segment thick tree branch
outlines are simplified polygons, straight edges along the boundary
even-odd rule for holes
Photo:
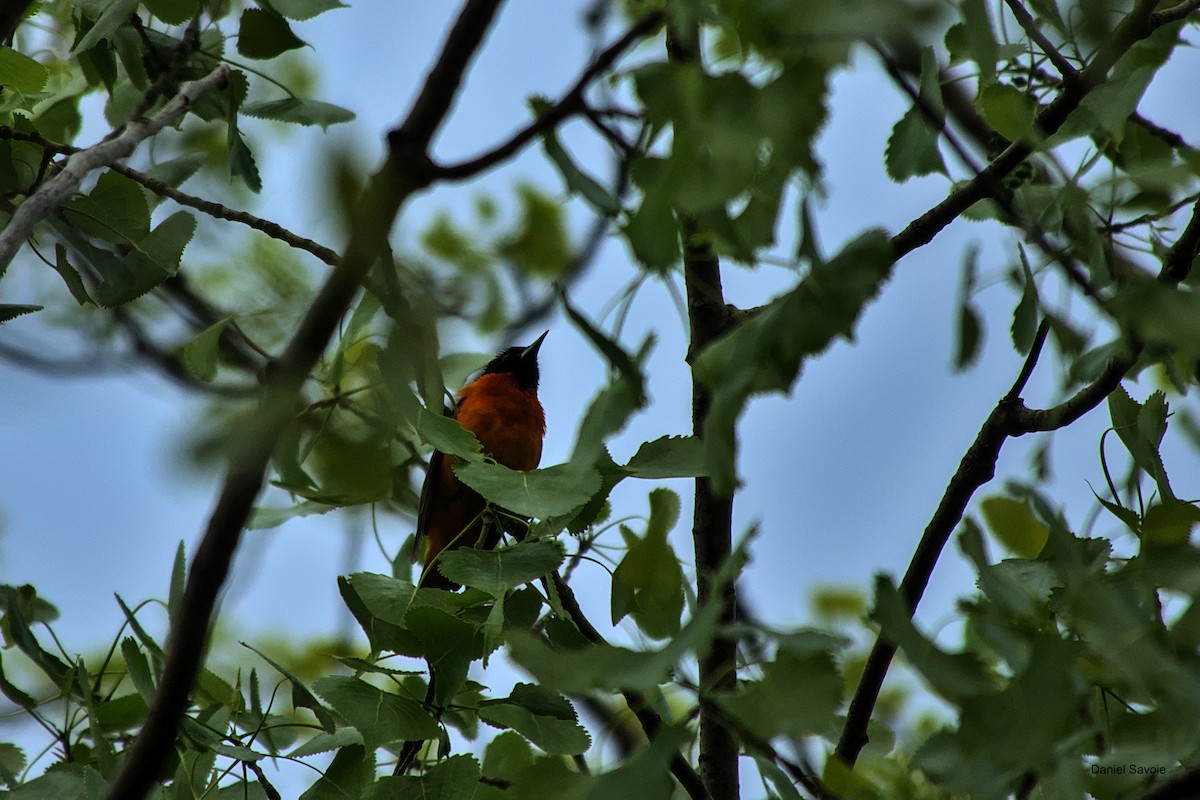
[[[277,437],[290,414],[304,382],[324,350],[371,267],[386,250],[387,237],[404,202],[429,183],[428,154],[431,139],[447,115],[468,64],[478,50],[500,4],[500,0],[467,0],[450,32],[439,57],[405,122],[389,134],[389,154],[382,168],[373,177],[356,206],[346,255],[333,269],[266,380],[257,419],[242,432],[240,449],[233,455],[219,498],[192,562],[176,618],[169,633],[163,676],[145,721],[106,797],[110,800],[141,800],[153,787],[164,760],[173,749],[178,728],[202,662],[215,605],[226,578],[244,526],[263,483],[265,471]]]
[[[552,106],[539,114],[537,119],[492,150],[468,160],[450,165],[435,165],[432,172],[436,178],[451,181],[466,180],[508,159],[544,132],[554,128],[566,119],[585,110],[584,94],[588,87],[617,61],[623,53],[661,25],[664,15],[660,12],[652,12],[636,23],[619,39],[599,54],[580,76],[570,90]]]
[[[141,142],[178,121],[196,98],[207,92],[225,85],[228,79],[229,67],[220,65],[204,78],[185,84],[177,95],[150,119],[134,118],[119,135],[72,155],[59,173],[43,184],[21,204],[0,236],[0,277],[4,274],[8,266],[37,223],[44,219],[75,193],[83,179],[94,170],[107,166],[130,155]]]

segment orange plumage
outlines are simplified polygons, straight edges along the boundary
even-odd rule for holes
[[[484,453],[506,467],[524,471],[535,469],[540,461],[545,428],[544,412],[537,396],[538,374],[537,353],[545,337],[545,333],[528,347],[512,347],[503,351],[486,366],[482,374],[463,388],[457,395],[455,416],[461,425],[477,437]],[[494,547],[500,538],[499,520],[484,531],[485,499],[458,480],[452,469],[453,459],[436,450],[432,455],[420,500],[417,525],[418,547],[423,543],[423,570],[419,586],[452,589],[458,587],[437,570],[436,559],[446,548],[469,547]]]

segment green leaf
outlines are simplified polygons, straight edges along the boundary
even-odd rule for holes
[[[284,99],[251,103],[245,104],[241,109],[243,114],[252,117],[309,126],[317,125],[326,130],[331,125],[352,121],[357,117],[352,111],[327,102],[294,97]]]
[[[338,579],[338,587],[345,603],[368,637],[373,651],[390,650],[408,655],[418,655],[421,651],[419,640],[405,628],[405,619],[410,607],[415,590],[411,583],[375,573],[357,573]]]
[[[619,201],[594,179],[581,170],[561,145],[553,128],[548,128],[543,134],[543,146],[547,154],[558,169],[564,180],[569,191],[582,197],[596,209],[607,216],[614,216],[621,211]]]
[[[445,454],[469,461],[482,461],[481,444],[472,432],[466,430],[454,418],[432,412],[422,406],[418,412],[414,426],[415,433],[426,443]]]
[[[375,781],[375,760],[373,751],[360,745],[351,745],[339,749],[332,762],[318,781],[300,796],[300,800],[347,800],[347,798],[359,798]]]
[[[569,702],[559,694],[535,685],[519,683],[514,686],[509,698],[484,702],[479,709],[480,718],[491,725],[514,729],[550,755],[578,755],[586,752],[591,743],[589,735],[578,723],[577,714]]]
[[[482,771],[484,775],[490,778],[513,781],[521,772],[533,765],[533,753],[526,739],[514,732],[506,731],[494,737],[486,746]]]
[[[1200,510],[1195,505],[1172,498],[1167,499],[1149,507],[1141,518],[1141,530],[1144,542],[1158,546],[1168,546],[1181,544],[1189,540],[1191,532],[1200,521]]]
[[[623,469],[632,477],[650,479],[703,477],[708,474],[705,458],[703,441],[694,436],[664,436],[655,440],[643,443]]]
[[[187,212],[179,211],[167,218],[136,244],[134,249],[122,259],[100,248],[80,249],[101,272],[101,280],[94,292],[97,303],[104,307],[113,307],[128,302],[149,292],[178,271],[183,251],[193,236],[196,224],[195,218]]]
[[[1153,394],[1144,406],[1133,400],[1119,384],[1109,395],[1108,402],[1113,428],[1131,455],[1136,465],[1146,472],[1155,482],[1164,500],[1175,499],[1158,447],[1166,427],[1167,407],[1164,394],[1156,398]]]
[[[66,248],[60,243],[55,246],[55,260],[51,265],[60,276],[66,284],[73,298],[82,306],[93,302],[87,291],[81,276],[68,261]]]
[[[169,25],[181,25],[192,19],[199,11],[199,0],[145,0],[145,4],[148,10],[163,22]]]
[[[6,784],[14,788],[18,782],[18,774],[25,768],[26,758],[22,749],[10,743],[0,743],[0,775]]]
[[[510,469],[498,464],[478,462],[474,463],[455,463],[452,469],[461,481],[500,507],[523,516],[541,518],[565,515],[585,504],[600,487],[600,476],[594,469],[578,470],[566,464],[524,472]]]
[[[940,695],[953,701],[994,691],[994,683],[983,665],[973,653],[947,653],[918,631],[913,623],[905,601],[889,578],[880,574],[875,581],[876,604],[871,616],[880,626],[882,636],[903,650],[906,658]]]
[[[30,314],[44,309],[44,306],[23,304],[0,304],[0,324],[8,322],[18,317]]]
[[[208,162],[208,156],[202,152],[195,152],[182,155],[178,157],[157,163],[147,171],[152,178],[161,181],[172,187],[178,188],[203,167]],[[157,205],[164,198],[147,190],[148,199],[152,206]]]
[[[288,680],[292,687],[292,703],[295,708],[306,708],[313,712],[324,730],[329,733],[335,732],[336,724],[331,714],[312,693],[307,686],[289,671],[257,649],[247,644],[241,643],[262,658]]]
[[[417,701],[396,694],[385,692],[359,679],[346,676],[328,676],[315,681],[313,690],[322,697],[350,724],[362,734],[364,745],[370,750],[396,741],[437,738],[439,730],[435,720]]]
[[[1037,102],[1022,91],[1006,84],[991,84],[982,91],[977,102],[985,119],[994,130],[1010,142],[1020,141],[1034,133],[1034,122],[1038,107]]]
[[[541,577],[558,568],[565,556],[561,545],[555,540],[524,541],[511,547],[494,550],[482,550],[475,548],[460,548],[442,554],[438,561],[438,568],[445,576],[458,583],[474,587],[495,595]]]
[[[572,261],[573,254],[566,228],[565,213],[562,205],[529,184],[521,184],[518,188],[518,197],[521,208],[521,216],[517,230],[500,245],[500,252],[524,271],[543,278],[553,278],[565,271]]]
[[[0,692],[8,699],[22,708],[29,710],[37,707],[38,703],[35,699],[11,683],[4,673],[2,657],[0,657]],[[15,771],[20,771],[18,767]]]
[[[668,534],[678,520],[680,505],[679,496],[667,489],[655,489],[650,495],[651,512],[645,536],[635,541],[613,573],[611,611],[614,626],[628,614],[632,615],[639,626],[649,637],[656,639],[668,638],[678,632],[684,601],[682,568],[667,539]]]
[[[102,40],[110,38],[122,24],[126,23],[139,4],[139,0],[114,0],[95,21],[94,25],[73,46],[70,55],[75,56],[91,49]]]
[[[1023,273],[1022,292],[1021,299],[1014,311],[1011,333],[1014,346],[1019,353],[1026,354],[1030,352],[1037,331],[1039,303],[1036,284],[1023,247],[1018,246]]]
[[[1034,516],[1028,504],[1024,501],[1006,497],[993,496],[981,501],[980,508],[988,528],[994,537],[1013,553],[1024,558],[1035,558],[1040,555],[1046,544],[1049,534],[1049,528]]]
[[[388,776],[381,779],[362,795],[362,800],[471,800],[479,789],[481,770],[478,761],[471,755],[455,755],[437,763],[421,776]]]
[[[893,128],[885,150],[885,166],[890,179],[899,182],[933,173],[948,174],[938,146],[939,132],[930,124],[921,110],[915,106],[910,108]]]
[[[212,382],[217,377],[219,358],[219,347],[221,334],[234,320],[234,316],[229,316],[211,325],[184,346],[181,352],[183,363],[193,375],[205,382]]]
[[[703,382],[714,391],[703,433],[710,477],[718,494],[731,494],[737,482],[735,467],[735,426],[748,399],[755,394],[789,391],[806,359],[823,351],[838,335],[850,339],[862,310],[890,274],[894,254],[886,233],[871,230],[846,246],[838,256],[826,264],[817,264],[794,290],[780,296],[700,353],[695,369]]]
[[[261,191],[262,187],[261,177],[251,151],[242,138],[235,124],[229,124],[228,129],[228,143],[230,176],[240,178],[252,192],[257,193]]]
[[[277,12],[286,18],[299,21],[307,20],[333,9],[347,7],[345,3],[340,2],[340,0],[267,0],[268,4]]]
[[[293,518],[324,514],[334,510],[334,506],[306,500],[289,507],[255,507],[249,521],[246,526],[246,530],[264,530],[274,528]]]
[[[29,94],[39,92],[44,87],[49,75],[47,68],[37,61],[7,46],[0,45],[0,86],[8,87],[17,92]]]
[[[761,680],[743,683],[737,691],[720,696],[719,701],[722,708],[748,730],[764,741],[769,741],[777,736],[800,738],[824,731],[834,724],[837,712],[841,705],[844,681],[831,654],[824,647],[828,642],[822,637],[817,637],[814,646],[782,648],[773,661],[763,665]]]
[[[295,748],[286,757],[293,759],[302,758],[320,753],[353,745],[363,745],[362,735],[355,729],[348,727],[338,728],[334,733],[323,732],[319,733]]]
[[[654,192],[647,190],[644,195],[641,204],[627,216],[626,222],[621,227],[621,232],[628,242],[635,258],[646,268],[662,274],[680,260],[680,246],[677,221],[669,204],[660,191]],[[644,158],[634,164],[649,160]]]
[[[109,170],[102,173],[91,191],[85,195],[78,196],[63,204],[63,212],[69,222],[88,235],[116,244],[127,244],[141,242],[150,231],[150,213],[146,198],[140,186],[131,179]]]
[[[409,629],[421,642],[423,654],[429,663],[434,679],[434,703],[444,706],[451,701],[465,682],[470,664],[474,659],[482,656],[482,640],[477,626],[465,620],[432,606],[420,606],[412,608],[406,618]]]
[[[978,64],[980,72],[979,82],[982,87],[991,82],[995,74],[995,66],[999,56],[999,47],[984,0],[965,0],[958,6],[964,22],[954,26],[947,32],[946,43],[953,56],[974,60]],[[951,44],[951,34],[957,30],[958,34],[955,43],[958,47]]]
[[[121,651],[131,682],[147,704],[152,703],[157,692],[149,663],[145,655],[137,645],[136,640],[132,637],[125,637],[121,643]]]
[[[247,8],[243,12],[240,22],[237,47],[239,54],[254,59],[271,59],[289,50],[303,47],[307,43],[295,36],[283,15],[261,8]]]

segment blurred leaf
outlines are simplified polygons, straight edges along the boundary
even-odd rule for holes
[[[991,677],[974,653],[947,653],[918,631],[913,623],[905,601],[889,578],[879,575],[875,582],[875,607],[871,616],[880,625],[881,635],[904,651],[905,657],[939,694],[952,701],[956,701],[990,692],[995,688]]]
[[[0,45],[0,86],[9,87],[17,92],[29,94],[41,91],[45,85],[49,74],[46,67],[34,59],[7,46]]]
[[[1143,538],[1147,543],[1157,546],[1167,546],[1180,544],[1189,540],[1191,532],[1200,521],[1200,510],[1194,505],[1171,497],[1147,508],[1141,519],[1141,530]]]
[[[473,433],[463,428],[454,418],[432,412],[422,406],[418,412],[414,430],[423,441],[445,454],[472,461],[482,461],[481,445]]]
[[[835,723],[835,716],[842,703],[843,680],[830,653],[819,649],[802,653],[782,648],[773,661],[762,666],[762,679],[742,682],[737,691],[721,695],[719,701],[723,710],[764,741],[769,741],[780,735],[799,738],[823,731]]]
[[[555,540],[543,540],[521,542],[511,547],[494,550],[482,550],[470,547],[444,552],[438,560],[438,570],[453,581],[496,595],[541,577],[558,568],[565,556],[561,545]]]
[[[0,304],[0,324],[9,322],[16,318],[43,310],[44,306],[37,305],[17,304]]]
[[[228,136],[227,140],[230,176],[242,179],[247,188],[256,194],[262,190],[262,181],[254,157],[238,131],[236,124],[230,123],[228,127]]]
[[[217,377],[220,339],[223,332],[234,320],[234,316],[228,316],[211,325],[184,346],[181,353],[183,362],[190,372],[202,381],[211,382]]]
[[[658,439],[643,443],[634,455],[623,468],[631,477],[646,479],[684,478],[689,477],[703,477],[707,475],[707,468],[705,462],[703,441],[694,436],[663,436]]]
[[[546,153],[558,169],[564,180],[569,191],[582,197],[598,211],[608,216],[614,216],[621,211],[619,201],[594,179],[581,170],[560,143],[553,128],[548,128],[543,134],[543,146]]]
[[[902,182],[911,178],[937,173],[946,174],[946,168],[938,147],[939,132],[931,126],[920,109],[915,106],[910,108],[893,128],[885,150],[885,164],[888,175],[895,181]]]
[[[0,692],[8,699],[22,708],[27,710],[35,708],[39,704],[36,700],[25,692],[14,685],[10,682],[4,672],[2,658],[0,656]],[[19,767],[15,771],[19,771]]]
[[[374,752],[360,745],[352,745],[340,748],[333,760],[318,781],[300,796],[299,800],[343,800],[360,797],[375,782],[375,761]]]
[[[199,12],[199,0],[146,0],[145,4],[148,10],[163,22],[169,25],[179,25],[187,22]]]
[[[1176,499],[1157,448],[1166,427],[1167,405],[1163,394],[1152,395],[1144,406],[1133,400],[1122,386],[1118,385],[1108,396],[1108,405],[1113,428],[1137,465],[1154,480],[1164,500]]]
[[[51,265],[64,280],[73,298],[82,306],[93,302],[87,291],[80,274],[68,261],[66,248],[61,244],[55,244],[55,260]]]
[[[289,19],[301,21],[309,19],[333,9],[347,7],[345,3],[340,2],[340,0],[267,0],[268,4],[281,15]]]
[[[478,462],[474,463],[455,463],[452,469],[461,481],[498,506],[518,515],[537,518],[560,516],[578,508],[588,501],[600,486],[600,476],[594,469],[578,470],[566,464],[524,472],[510,469],[498,464]]]
[[[490,778],[512,781],[533,763],[533,753],[526,739],[514,732],[506,731],[495,736],[488,744],[485,751],[482,771],[484,775]]]
[[[237,47],[239,54],[254,59],[271,59],[289,50],[303,47],[307,43],[295,36],[283,15],[261,8],[248,8],[243,11],[240,22]]]
[[[111,37],[120,26],[125,23],[134,12],[139,4],[139,0],[113,0],[95,20],[94,25],[72,46],[71,55],[77,55],[93,48],[102,40]]]
[[[1038,325],[1038,313],[1039,305],[1036,284],[1023,247],[1018,247],[1023,272],[1022,291],[1021,299],[1015,309],[1011,329],[1012,340],[1018,353],[1028,355],[1035,339]]]
[[[678,496],[668,489],[658,488],[650,493],[650,516],[645,536],[633,542],[613,573],[611,611],[614,626],[627,615],[632,615],[642,630],[653,639],[663,639],[678,633],[684,603],[682,568],[666,537],[678,520],[681,505]]]
[[[346,676],[326,676],[314,682],[314,691],[322,697],[350,724],[362,734],[364,746],[370,750],[397,741],[436,738],[439,728],[431,715],[415,700],[396,694],[383,691],[359,679]]]
[[[736,486],[735,461],[735,425],[749,397],[771,391],[789,392],[806,358],[823,351],[838,335],[850,339],[864,306],[873,298],[882,282],[890,275],[893,255],[889,238],[881,231],[870,231],[849,244],[830,263],[816,265],[795,289],[777,298],[701,352],[694,368],[703,382],[714,392],[703,434],[711,480],[717,493],[730,494]]]
[[[331,733],[322,731],[297,747],[287,754],[287,758],[300,758],[353,745],[363,745],[362,734],[356,728],[342,727]]]
[[[290,97],[284,99],[249,103],[242,106],[241,112],[247,116],[308,126],[316,125],[325,130],[331,125],[353,121],[357,117],[352,111],[330,103],[296,97]]]
[[[336,724],[332,716],[303,682],[289,671],[257,649],[247,644],[241,643],[263,659],[285,677],[292,687],[292,703],[295,708],[306,708],[313,712],[323,729],[328,733],[333,733],[336,728]]]
[[[1036,101],[1020,90],[1006,84],[993,84],[986,87],[979,96],[978,105],[988,125],[1000,135],[1010,142],[1017,142],[1034,134],[1034,122],[1038,107]]]
[[[1013,553],[1024,558],[1036,558],[1044,549],[1049,533],[1048,526],[1035,518],[1027,503],[1013,498],[994,496],[981,501],[980,508],[989,530],[995,538]]]
[[[481,769],[478,761],[471,755],[454,755],[436,764],[421,776],[385,776],[362,795],[362,800],[472,800],[480,786]]]
[[[264,530],[274,528],[293,518],[325,514],[335,509],[333,506],[306,500],[289,507],[255,507],[246,526],[246,530]]]
[[[516,231],[500,245],[500,252],[523,270],[540,277],[552,278],[562,273],[570,264],[573,254],[566,228],[565,215],[562,206],[528,183],[518,186],[518,197],[521,207],[521,218]]]

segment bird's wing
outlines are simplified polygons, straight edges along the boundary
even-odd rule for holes
[[[414,562],[423,562],[423,554],[421,550],[428,532],[429,522],[429,504],[432,498],[437,492],[442,472],[442,465],[446,455],[440,451],[434,450],[431,455],[425,479],[419,499],[417,515],[417,523],[414,541]],[[453,406],[445,405],[443,412],[443,416],[452,417],[456,416],[456,410]]]

